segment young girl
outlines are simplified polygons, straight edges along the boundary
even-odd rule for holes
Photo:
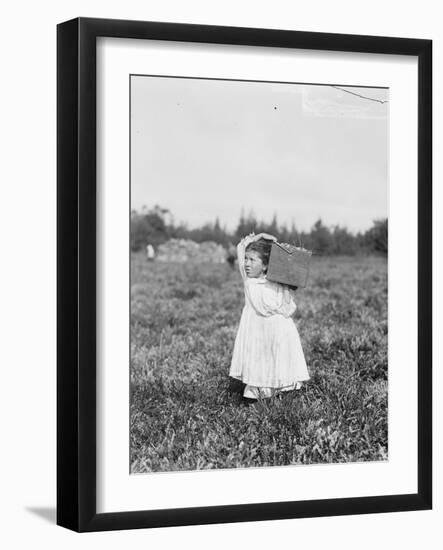
[[[264,232],[257,235],[251,234],[240,241],[237,247],[238,264],[244,284],[245,302],[235,343],[229,375],[245,383],[244,397],[253,399],[270,397],[274,394],[299,388],[301,382],[309,379],[307,368],[298,332],[291,315],[295,312],[294,291],[284,285],[266,280],[266,275],[272,242],[277,238]]]

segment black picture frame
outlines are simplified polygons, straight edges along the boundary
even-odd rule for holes
[[[57,255],[57,455],[57,524],[79,532],[137,528],[330,516],[430,509],[432,505],[432,210],[432,150],[432,44],[431,40],[348,35],[151,22],[79,18],[57,25],[57,140]],[[96,103],[96,41],[98,37],[126,38],[220,44],[416,56],[418,61],[418,250],[418,450],[417,493],[366,497],[157,510],[124,511],[116,513],[96,513],[96,352]]]

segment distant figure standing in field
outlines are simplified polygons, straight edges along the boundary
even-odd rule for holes
[[[301,382],[308,380],[309,376],[297,328],[291,316],[297,310],[294,298],[295,291],[284,285],[267,280],[266,275],[272,243],[277,238],[265,233],[261,233],[257,235],[251,234],[241,240],[237,247],[238,264],[244,284],[245,302],[235,342],[229,375],[233,378],[240,380],[246,384],[243,395],[247,399],[267,398],[281,392],[297,389],[301,386]]]
[[[235,262],[237,258],[236,247],[235,249],[234,245],[230,244],[227,251],[227,255],[226,260],[232,269],[234,269],[235,263]]]
[[[149,243],[146,247],[146,256],[148,261],[154,261],[155,257],[155,252],[154,247],[150,244]]]

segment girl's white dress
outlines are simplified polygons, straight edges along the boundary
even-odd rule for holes
[[[294,291],[283,285],[269,281],[265,278],[248,278],[244,270],[244,256],[245,244],[243,240],[238,247],[239,268],[244,282],[245,302],[235,342],[229,375],[244,382],[246,386],[244,393],[244,397],[268,397],[277,391],[288,391],[300,386],[300,382],[308,380],[309,376],[297,328],[291,316],[295,311]]]

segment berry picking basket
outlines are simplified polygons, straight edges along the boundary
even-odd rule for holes
[[[267,279],[276,282],[298,287],[305,287],[308,279],[312,251],[285,243],[272,242],[272,246],[267,273]]]

